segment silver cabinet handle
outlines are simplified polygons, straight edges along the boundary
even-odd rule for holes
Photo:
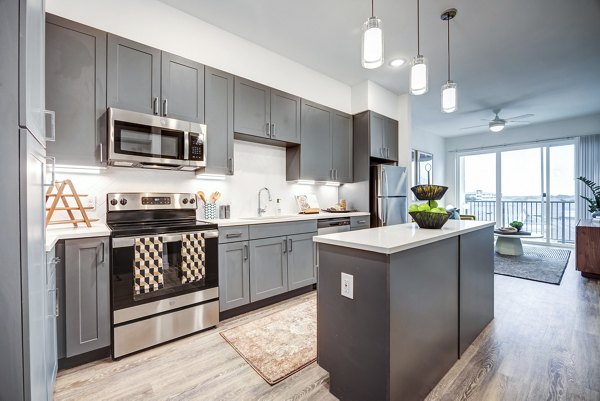
[[[234,158],[230,157],[228,159],[228,170],[230,174],[233,174],[233,159]]]
[[[103,144],[102,142],[99,144],[100,148],[100,163],[103,163]]]
[[[60,300],[58,287],[57,289],[56,287],[55,298],[55,303],[56,301],[55,307],[55,317],[59,317],[60,315],[60,305],[59,300]]]
[[[104,242],[101,242],[100,246],[98,246],[102,249],[100,250],[101,260],[100,259],[99,261],[97,257],[97,262],[99,264],[103,264],[105,262],[104,251]],[[98,248],[99,247],[95,248],[98,249]]]
[[[286,239],[284,239],[282,240],[283,248],[282,246],[283,252],[284,253],[288,252],[287,251],[287,243]]]
[[[274,139],[275,135],[275,124],[273,124],[275,123],[271,124],[271,137],[273,137]]]
[[[226,234],[226,238],[238,238],[242,236],[242,233],[240,232],[238,233],[230,233]]]
[[[358,223],[356,224],[366,224],[366,220],[360,220],[356,222]]]
[[[48,289],[47,291],[49,295],[51,293],[53,292],[55,293],[54,298],[55,300],[54,313],[50,314],[47,312],[47,317],[58,317],[58,289],[56,288],[52,289]]]
[[[51,136],[46,136],[44,140],[54,142],[56,139],[56,116],[54,111],[48,110],[44,110],[44,112],[43,112],[46,116],[50,116],[50,118]]]
[[[270,127],[271,127],[270,123],[267,122],[266,125],[266,136],[269,137],[270,135]]]
[[[243,258],[244,260],[248,260],[248,245],[246,244],[244,244],[243,249]]]
[[[290,239],[288,239],[289,245],[288,252],[290,252],[290,254],[293,250],[293,241],[290,237]]]
[[[153,111],[154,115],[158,115],[159,114],[158,109],[158,97],[155,97],[153,101]]]
[[[333,171],[335,172],[334,175],[335,173],[334,180],[337,181],[338,179],[338,170],[336,169]]]
[[[167,116],[168,108],[168,100],[165,98],[163,101],[163,116]]]
[[[48,163],[52,165],[51,176],[51,182],[48,184],[44,184],[44,186],[54,186],[56,182],[56,158],[53,156],[47,156],[45,157]]]

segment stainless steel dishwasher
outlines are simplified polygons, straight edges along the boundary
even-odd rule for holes
[[[335,218],[319,219],[317,227],[318,229],[318,235],[330,234],[334,233],[345,232],[350,231],[350,217],[341,217],[339,218]]]

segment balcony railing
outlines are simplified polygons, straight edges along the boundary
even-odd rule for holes
[[[550,219],[545,219],[546,212],[545,205],[542,201],[533,201],[527,200],[521,201],[511,200],[501,201],[501,226],[508,226],[512,221],[517,220],[524,223],[523,230],[533,232],[540,233],[546,236],[545,222],[550,224],[550,237],[551,241],[563,243],[574,243],[576,222],[575,217],[575,202],[562,200],[556,201],[550,201]],[[496,216],[496,201],[468,201],[465,208],[461,210],[461,214],[470,214],[475,215],[477,220],[497,221]]]

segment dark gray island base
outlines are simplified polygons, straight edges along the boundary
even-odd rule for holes
[[[352,247],[352,240],[359,241],[359,236],[343,236],[348,233],[314,237],[319,244],[318,301],[318,364],[330,373],[330,392],[342,400],[397,400],[406,401],[423,400],[494,316],[493,257],[493,226],[480,223],[476,226],[457,223],[436,239],[430,238],[432,233],[425,233],[426,239],[408,225],[394,226],[361,231],[384,230],[371,233],[376,237],[385,238],[394,234],[393,227],[397,227],[396,236],[410,235],[407,230],[412,230],[415,245],[406,240],[397,248],[369,250],[369,245]],[[341,272],[353,275],[353,300],[341,295]],[[331,243],[347,240],[347,245]]]

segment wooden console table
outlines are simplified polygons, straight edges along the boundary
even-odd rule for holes
[[[600,223],[589,220],[580,220],[576,227],[576,269],[581,272],[582,276],[590,278],[600,279]]]

